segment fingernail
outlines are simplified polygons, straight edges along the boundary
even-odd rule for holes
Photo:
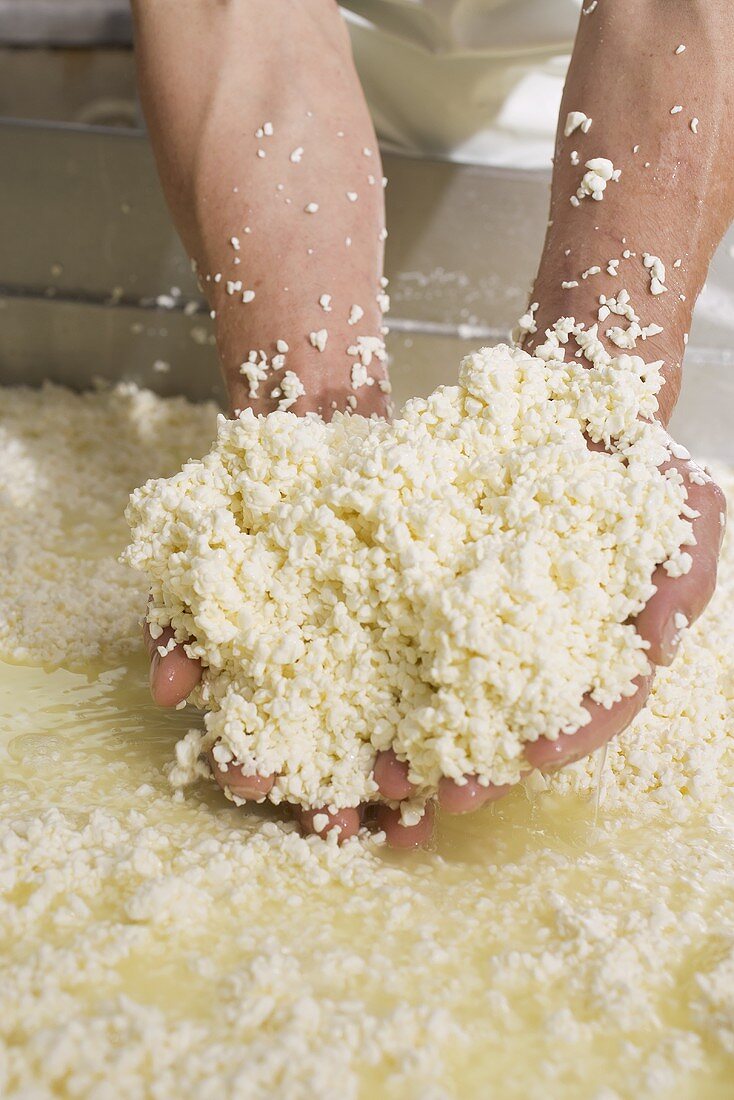
[[[689,621],[686,615],[680,611],[674,611],[666,622],[662,632],[661,641],[661,663],[666,666],[672,663],[677,654],[682,638],[682,634],[689,625]]]

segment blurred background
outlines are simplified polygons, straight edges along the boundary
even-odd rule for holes
[[[45,378],[82,388],[96,378],[133,380],[163,393],[183,393],[197,399],[221,394],[209,318],[162,201],[136,94],[128,0],[0,0],[0,382],[37,384]],[[379,133],[389,180],[387,266],[392,302],[389,345],[397,400],[454,379],[457,359],[474,345],[504,340],[525,306],[544,234],[554,130],[580,0],[353,0],[343,6],[361,76]],[[688,441],[704,440],[709,454],[727,453],[731,421],[713,406],[734,412],[734,236],[730,235],[716,256],[690,339],[684,408]]]

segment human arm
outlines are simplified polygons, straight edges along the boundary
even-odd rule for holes
[[[667,425],[679,396],[685,345],[693,308],[714,251],[734,215],[734,178],[728,169],[734,149],[730,71],[734,32],[734,11],[729,4],[655,0],[586,0],[564,93],[557,135],[548,230],[530,302],[536,303],[535,328],[523,344],[531,352],[546,341],[545,333],[562,317],[573,317],[588,329],[597,323],[600,338],[612,355],[629,349],[649,362],[662,359],[665,382],[660,395],[660,420]],[[697,544],[686,548],[692,559],[690,573],[671,579],[661,566],[654,573],[656,592],[636,620],[637,630],[648,643],[652,665],[668,665],[674,660],[684,629],[699,617],[713,594],[726,510],[722,493],[709,477],[682,457],[672,458],[687,484],[688,504],[699,515],[692,523]],[[591,752],[625,729],[646,703],[653,675],[640,680],[637,693],[607,710],[587,700],[591,721],[574,734],[542,738],[525,748],[528,764],[543,769],[557,768]],[[611,313],[599,322],[600,298],[617,298],[626,289],[646,334],[628,349],[617,347],[605,334],[613,325],[628,330],[630,319]],[[463,787],[443,784],[443,804],[459,812],[502,796],[506,790],[482,786],[471,778]],[[600,201],[576,195],[589,161],[602,156],[622,171],[618,182],[610,179]],[[410,796],[406,770],[393,762],[390,787],[395,796]],[[645,262],[645,254],[663,259],[667,290],[654,295],[650,289],[657,266]],[[592,126],[565,134],[569,113],[584,112]],[[581,350],[572,338],[566,356]]]
[[[647,361],[662,360],[665,382],[659,398],[661,421],[667,426],[680,393],[683,359],[694,306],[703,285],[713,253],[734,216],[734,177],[728,169],[734,150],[732,115],[731,59],[734,46],[734,9],[724,0],[701,2],[654,0],[601,0],[588,14],[582,14],[559,117],[548,229],[539,270],[532,293],[537,329],[525,342],[530,351],[543,342],[545,330],[561,317],[570,316],[590,327],[599,321],[600,297],[615,298],[625,289],[644,329],[653,324],[661,330],[637,341],[634,351]],[[660,567],[653,577],[658,590],[637,619],[638,632],[650,643],[649,655],[654,664],[671,664],[681,640],[681,614],[690,625],[699,617],[714,592],[725,505],[718,486],[698,471],[691,480],[688,462],[676,459],[688,484],[689,504],[701,514],[694,522],[696,545],[688,548],[694,561],[690,573],[672,580]],[[587,197],[572,205],[588,159],[606,157],[622,172],[618,182],[609,181],[600,202]],[[567,760],[566,752],[576,754],[586,739],[594,746],[597,720],[578,735],[552,743],[540,743],[531,755],[536,763]],[[665,268],[664,292],[651,293],[654,267],[645,265],[644,255],[660,257]],[[630,321],[612,313],[597,326],[609,352],[620,353],[605,334],[613,325],[627,329]],[[567,116],[578,110],[593,120],[589,129],[565,135]],[[602,715],[606,728],[616,733],[619,724]]]
[[[597,226],[612,197],[624,196],[625,174],[619,184],[610,183],[603,202],[599,203],[589,199],[574,207],[568,202],[569,194],[573,194],[584,169],[573,165],[571,191],[567,192],[568,181],[564,176],[563,148],[561,146],[555,175],[553,222],[544,253],[535,297],[542,303],[538,315],[541,329],[572,309],[589,325],[598,315],[601,282],[594,282],[595,276],[582,280],[581,271],[597,264],[605,268],[610,258],[619,257],[628,246],[620,241],[618,250],[606,256],[616,229],[614,219],[629,217],[631,223],[652,227],[656,226],[656,190],[632,188],[626,198],[621,199],[606,229],[607,237]],[[721,531],[720,517],[721,501],[710,481],[700,486],[691,486],[691,501],[700,499],[701,522],[697,521],[698,544],[696,554],[701,556],[688,578],[669,584],[660,584],[659,592],[669,600],[676,600],[685,588],[690,598],[690,621],[698,614],[710,591],[715,577],[715,563]],[[553,766],[590,751],[627,724],[644,703],[650,680],[645,680],[633,700],[624,700],[610,711],[594,710],[591,723],[572,737],[553,738],[556,731],[549,731],[549,736],[527,750],[528,763],[539,766]],[[502,789],[484,787],[469,776],[465,784],[442,783],[440,794],[444,806],[457,811],[472,808],[503,793]],[[389,754],[379,759],[376,771],[383,795],[395,799],[410,796],[411,790],[404,767]],[[639,41],[639,27],[621,23],[603,37],[605,56],[626,56],[625,66],[632,66],[633,38]],[[672,652],[663,652],[663,629],[671,618],[671,604],[666,609],[656,596],[649,606],[658,606],[658,622],[648,622],[648,639],[651,643],[651,655],[661,663],[672,659]],[[663,295],[651,295],[649,291],[650,273],[638,257],[630,257],[630,271],[641,298],[654,310],[674,297],[671,289]],[[661,163],[667,163],[668,150],[663,126],[677,119],[678,114],[663,119],[649,111],[640,127],[644,138],[661,150]],[[598,66],[598,58],[593,50],[577,51],[569,78],[568,98],[574,96],[574,79],[588,79],[589,66]],[[624,108],[633,112],[638,95],[633,79],[623,83],[617,79],[614,88],[623,85],[620,101],[613,103],[615,113]],[[583,262],[585,266],[568,268],[567,280],[578,282],[578,287],[561,288],[557,268],[574,255],[574,249],[578,252],[576,259],[589,255]],[[675,362],[670,353],[656,352],[651,339],[649,347],[644,349],[647,359],[661,353],[668,361],[669,393],[673,393]],[[597,116],[594,123],[604,141],[607,98],[601,97],[596,103]],[[680,209],[673,203],[669,216],[684,217],[687,204],[696,197],[689,193]],[[660,254],[662,249],[657,237],[642,249]],[[610,146],[591,150],[587,157],[613,154]],[[570,307],[565,291],[579,290],[578,300]],[[563,220],[567,213],[561,206],[561,199],[573,214],[585,216]],[[592,107],[577,103],[572,109],[586,108],[592,115]],[[557,208],[561,237],[555,234]],[[594,213],[591,221],[584,213],[588,207]],[[618,289],[624,284],[616,278],[612,285]],[[656,6],[652,4],[648,6],[648,16]],[[664,621],[660,611],[667,612]],[[667,330],[664,324],[661,339]]]
[[[352,390],[351,371],[354,358],[346,353],[358,335],[380,336],[384,210],[382,170],[373,126],[353,66],[346,30],[334,0],[185,0],[134,0],[136,52],[140,93],[161,181],[176,226],[199,273],[202,288],[215,315],[217,345],[232,409],[250,406],[257,413],[275,409],[278,401],[269,396],[288,369],[298,377],[306,392],[291,407],[296,412],[344,410],[350,397],[363,414],[386,411],[387,397],[378,383]],[[263,349],[270,361],[278,354],[278,340],[288,345],[284,365],[270,369],[251,398],[249,381],[239,370],[251,350]],[[325,351],[313,346],[309,334],[327,330]],[[371,373],[379,382],[385,378],[384,364],[374,360]],[[354,305],[362,312],[358,324],[348,324]],[[254,291],[254,299],[243,303],[245,291]]]

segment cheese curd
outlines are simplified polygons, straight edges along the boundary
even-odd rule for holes
[[[375,1095],[388,1100],[468,1100],[494,1094],[531,1100],[626,1097],[719,1100],[730,1097],[734,1057],[734,539],[725,539],[718,589],[705,615],[687,631],[673,666],[659,670],[646,709],[608,748],[605,767],[589,758],[543,780],[536,773],[505,798],[475,814],[439,818],[431,849],[402,855],[388,851],[365,831],[344,845],[300,835],[290,816],[266,806],[234,809],[204,784],[173,793],[163,773],[173,745],[191,722],[186,712],[162,711],[151,704],[138,622],[147,592],[145,577],[115,563],[128,535],[121,513],[129,493],[144,476],[170,476],[190,454],[207,450],[215,427],[215,409],[124,387],[85,395],[51,387],[4,389],[0,417],[0,453],[6,478],[0,494],[0,800],[0,1096],[7,1100],[49,1097],[204,1100],[350,1100]],[[711,471],[734,504],[734,470],[718,465]]]
[[[653,422],[661,380],[658,367],[626,355],[593,363],[544,361],[502,345],[464,358],[458,384],[408,402],[395,423],[337,414],[332,422],[280,413],[259,419],[248,410],[232,421],[220,418],[216,442],[208,454],[168,480],[153,480],[134,492],[127,513],[133,537],[123,559],[151,579],[150,625],[154,636],[168,624],[206,671],[194,701],[206,709],[205,732],[192,731],[180,747],[171,778],[181,784],[201,775],[200,755],[217,743],[222,770],[235,759],[247,774],[276,775],[270,799],[312,806],[350,807],[377,796],[372,771],[377,751],[394,748],[422,798],[433,792],[442,776],[477,775],[485,784],[515,782],[521,774],[525,743],[576,730],[588,721],[583,696],[606,706],[635,691],[634,680],[649,671],[643,643],[628,621],[652,595],[651,572],[661,562],[682,573],[691,560],[679,548],[693,540],[679,472],[658,469],[669,456],[665,430]],[[589,450],[587,437],[607,444],[609,452]]]

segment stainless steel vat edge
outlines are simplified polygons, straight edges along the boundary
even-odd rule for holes
[[[45,379],[82,388],[94,377],[130,379],[164,393],[183,393],[194,399],[221,395],[209,320],[162,199],[148,142],[143,131],[0,120],[0,382],[38,384]],[[501,170],[407,157],[387,152],[384,159],[389,180],[387,270],[392,298],[390,346],[397,400],[449,380],[459,358],[469,347],[504,339],[524,307],[544,234],[549,174]],[[694,437],[712,441],[708,454],[731,453],[729,418],[712,417],[710,389],[725,387],[724,408],[734,413],[730,367],[734,362],[734,239],[731,232],[716,255],[691,334],[683,406]],[[155,370],[162,363],[171,365],[170,371]]]

